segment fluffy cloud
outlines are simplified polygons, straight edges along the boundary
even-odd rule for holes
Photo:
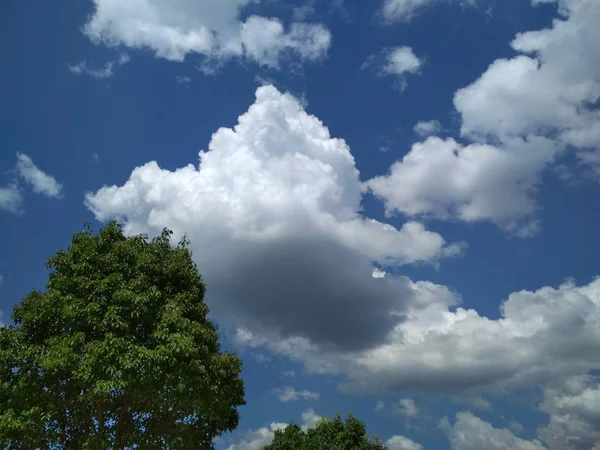
[[[461,135],[475,143],[464,146],[450,140],[431,139],[415,145],[404,159],[395,163],[387,176],[377,177],[366,184],[373,193],[384,200],[389,212],[398,212],[413,216],[422,215],[445,219],[457,219],[467,221],[492,221],[512,233],[528,236],[536,232],[537,188],[543,171],[570,147],[575,148],[581,161],[590,166],[593,172],[600,174],[600,112],[596,106],[600,95],[600,57],[595,49],[600,48],[600,36],[597,25],[600,21],[600,8],[597,2],[589,0],[565,0],[560,2],[561,20],[556,20],[551,28],[518,34],[510,45],[521,54],[513,58],[497,60],[472,84],[456,92],[454,99],[455,108],[462,118]],[[388,1],[397,9],[415,7],[423,2]]]
[[[493,320],[479,315],[476,311],[450,306],[452,301],[459,303],[460,298],[443,293],[440,286],[425,283],[421,285],[420,305],[416,304],[405,313],[406,320],[396,326],[387,343],[376,348],[355,352],[329,352],[306,341],[298,338],[276,341],[249,335],[242,340],[249,345],[262,346],[304,362],[308,370],[320,373],[339,373],[347,376],[349,380],[340,387],[347,392],[392,392],[414,388],[429,392],[475,399],[483,392],[504,392],[524,386],[547,386],[555,380],[585,374],[600,367],[600,277],[587,285],[577,287],[573,282],[567,282],[557,288],[545,287],[534,292],[524,291],[511,294],[501,307],[502,318]]]
[[[306,390],[301,390],[299,391],[294,388],[290,386],[286,386],[288,387],[275,389],[274,391],[278,396],[278,397],[281,402],[289,402],[301,400],[317,400],[319,397],[319,393]]]
[[[0,211],[9,212],[13,214],[18,214],[21,212],[21,208],[23,201],[23,197],[17,185],[16,184],[12,184],[4,187],[0,187]]]
[[[481,77],[472,84],[456,93],[454,103],[463,120],[461,131],[464,136],[479,140],[487,139],[491,136],[505,143],[514,137],[552,136],[559,145],[556,151],[572,146],[576,148],[581,160],[597,169],[600,134],[600,112],[596,104],[600,96],[600,55],[595,51],[600,45],[600,36],[597,25],[600,20],[600,8],[597,2],[590,0],[565,0],[560,2],[561,20],[555,20],[552,28],[518,34],[510,45],[521,55],[511,59],[500,59],[494,62]],[[531,172],[534,177],[543,167]]]
[[[395,414],[404,416],[405,418],[409,419],[417,417],[419,414],[419,410],[413,400],[407,398],[403,398],[393,405],[393,410]]]
[[[16,169],[18,174],[25,182],[29,184],[36,193],[49,197],[57,198],[61,198],[63,194],[63,190],[62,185],[58,183],[54,177],[44,172],[36,166],[28,155],[21,153],[17,153],[17,162]]]
[[[547,388],[545,392],[545,398],[540,409],[548,414],[550,418],[548,425],[539,429],[538,434],[551,450],[600,450],[600,379],[589,375],[569,377],[561,385]]]
[[[200,54],[211,60],[225,60],[235,57],[243,57],[272,68],[278,68],[282,57],[290,53],[305,61],[313,61],[324,57],[330,45],[331,35],[321,24],[293,23],[287,30],[278,19],[253,15],[241,22],[240,17],[245,7],[260,0],[170,0],[166,1],[150,0],[94,0],[95,10],[84,27],[84,32],[92,41],[112,46],[122,45],[132,48],[146,48],[152,50],[159,57],[181,62],[188,54]]]
[[[402,75],[408,73],[417,73],[422,65],[422,61],[416,56],[411,48],[406,46],[398,47],[391,48],[386,51],[386,62],[382,69],[383,69],[384,74],[391,75]]]
[[[538,440],[533,441],[529,441],[518,438],[508,429],[500,429],[494,428],[491,424],[480,419],[468,412],[461,412],[456,415],[456,421],[452,426],[447,419],[441,421],[441,427],[446,433],[450,441],[453,450],[479,450],[483,449],[490,450],[547,450]]]
[[[70,72],[76,75],[87,75],[97,79],[106,79],[112,77],[114,74],[114,68],[122,66],[130,61],[128,54],[122,54],[117,60],[106,62],[103,67],[97,68],[90,67],[88,61],[82,61],[76,64],[68,66]]]
[[[396,435],[398,436],[393,436],[385,442],[385,446],[386,446],[388,450],[423,450],[423,446],[403,436]]]
[[[374,195],[383,200],[388,215],[400,212],[412,217],[422,216],[443,219],[457,218],[469,222],[489,220],[512,232],[526,236],[536,230],[535,213],[537,209],[535,195],[538,178],[533,176],[553,159],[557,145],[554,141],[540,137],[532,137],[526,141],[515,137],[511,142],[510,151],[487,144],[472,144],[464,146],[451,139],[430,137],[426,141],[414,144],[410,152],[399,161],[392,165],[388,174],[371,179],[364,184]]]
[[[549,415],[548,424],[539,428],[537,438],[530,441],[517,438],[509,429],[499,429],[467,412],[457,413],[455,424],[451,425],[447,419],[441,420],[441,426],[449,438],[454,450],[476,450],[484,448],[494,450],[600,450],[600,380],[590,375],[581,375],[567,378],[552,385],[544,390],[544,399],[539,409]],[[516,422],[511,422],[510,427],[517,433],[523,432],[523,427]]]
[[[440,122],[436,120],[432,120],[430,121],[421,121],[416,124],[413,128],[414,133],[422,137],[427,137],[439,133],[442,129]]]
[[[262,427],[256,430],[247,432],[240,441],[227,447],[227,450],[260,450],[265,446],[270,444],[273,440],[275,431],[284,429],[289,425],[285,423],[273,423],[268,427]]]
[[[209,287],[207,300],[214,312],[232,325],[241,324],[257,335],[275,334],[281,338],[303,338],[320,347],[350,350],[373,347],[383,343],[411,304],[432,301],[422,283],[415,283],[404,276],[373,278],[373,263],[396,266],[420,262],[437,263],[440,258],[460,254],[462,245],[447,245],[441,236],[427,230],[418,222],[408,222],[399,229],[360,215],[361,187],[353,158],[345,141],[331,137],[327,129],[317,118],[306,113],[296,98],[264,85],[257,90],[255,103],[242,115],[234,129],[221,128],[213,136],[207,152],[201,152],[199,168],[189,165],[172,172],[160,168],[155,161],[136,168],[123,186],[106,187],[87,195],[87,205],[101,221],[116,217],[124,221],[126,233],[145,232],[153,235],[166,225],[178,235],[187,232],[191,239],[196,261]],[[439,288],[441,295],[451,297],[445,288]]]
[[[502,317],[496,321],[480,316],[475,310],[467,310],[459,307],[453,312],[446,305],[433,303],[408,312],[406,321],[396,327],[394,341],[375,350],[364,351],[354,362],[354,380],[346,388],[362,390],[391,390],[413,387],[445,392],[459,391],[474,393],[488,391],[497,391],[530,385],[543,385],[566,376],[582,374],[600,367],[600,277],[587,285],[579,287],[572,282],[565,283],[558,288],[545,287],[534,292],[524,291],[513,293],[501,306]]]
[[[384,48],[378,55],[373,55],[369,57],[362,67],[363,69],[368,68],[373,68],[379,76],[391,76],[395,77],[399,90],[403,91],[407,85],[406,77],[410,74],[418,74],[424,62],[415,55],[411,47],[405,46]]]

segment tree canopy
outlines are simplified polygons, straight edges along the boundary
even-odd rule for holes
[[[0,328],[0,448],[21,449],[82,449],[97,450],[134,448],[153,449],[211,449],[214,437],[237,426],[239,418],[237,407],[245,404],[240,358],[219,348],[217,327],[207,319],[208,307],[204,302],[205,286],[191,255],[186,237],[175,246],[171,245],[172,232],[166,229],[152,241],[142,235],[126,237],[117,222],[110,222],[95,235],[88,225],[83,232],[75,234],[69,247],[48,259],[49,279],[45,290],[31,292],[13,311],[14,325]]]
[[[338,413],[334,419],[323,419],[318,422],[315,428],[304,430],[294,423],[283,429],[275,431],[272,443],[264,447],[263,450],[386,450],[385,446],[375,437],[369,437],[366,433],[366,428],[363,422],[350,414],[344,422]]]

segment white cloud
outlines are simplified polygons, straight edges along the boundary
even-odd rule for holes
[[[385,445],[388,450],[423,450],[423,446],[415,442],[410,439],[403,436],[395,435],[397,436],[393,436],[386,441],[385,440]]]
[[[389,22],[396,22],[398,21],[405,22],[410,20],[420,13],[438,3],[444,1],[457,3],[461,5],[475,5],[478,0],[384,0],[382,11],[383,19]]]
[[[380,411],[384,409],[385,409],[385,403],[382,401],[380,400],[376,402],[374,409],[376,411]]]
[[[440,122],[436,120],[429,121],[421,121],[416,124],[413,128],[413,130],[418,136],[423,137],[427,137],[439,133],[442,129]]]
[[[289,385],[284,388],[278,388],[273,391],[278,395],[278,397],[281,402],[292,402],[300,400],[315,400],[319,399],[319,393],[307,390],[301,390],[299,391]]]
[[[382,67],[384,74],[391,75],[402,75],[408,73],[414,74],[418,72],[422,65],[422,61],[415,55],[411,47],[405,46],[400,47],[389,48],[386,54],[386,64]]]
[[[31,186],[34,192],[50,197],[57,198],[61,198],[63,194],[63,186],[57,182],[55,178],[39,169],[28,155],[21,153],[17,153],[17,161],[16,170],[20,177]]]
[[[600,21],[600,6],[593,0],[565,0],[560,3],[563,20],[556,20],[552,28],[518,34],[510,45],[521,54],[511,59],[498,59],[472,84],[455,92],[454,104],[462,119],[461,134],[475,143],[464,146],[450,140],[429,139],[414,146],[410,153],[393,165],[388,176],[377,177],[366,184],[379,197],[385,201],[389,213],[398,212],[413,216],[430,216],[441,219],[457,219],[469,222],[490,221],[513,233],[528,237],[537,231],[537,189],[543,172],[570,146],[575,147],[581,161],[600,175],[600,110],[592,105],[600,99],[600,56],[596,50],[600,45],[600,35],[597,25]],[[416,5],[421,2],[387,2],[399,5]]]
[[[240,22],[240,13],[249,4],[258,2],[253,0],[223,0],[216,2],[209,0],[185,0],[151,1],[133,0],[94,0],[96,8],[84,28],[84,32],[92,41],[112,46],[123,45],[130,48],[146,48],[152,50],[159,57],[175,61],[183,61],[188,54],[200,54],[211,60],[223,61],[235,57],[244,57],[271,68],[278,68],[280,60],[287,54],[291,53],[305,61],[314,61],[325,56],[330,45],[331,36],[328,30],[320,24],[294,23],[286,30],[278,19],[251,15],[244,22]]]
[[[501,306],[502,317],[496,321],[480,316],[476,311],[457,308],[453,313],[446,305],[433,302],[408,312],[407,321],[397,326],[395,334],[390,343],[373,350],[365,350],[352,361],[353,367],[345,368],[354,378],[346,389],[366,391],[391,391],[408,388],[417,388],[440,392],[460,392],[468,394],[497,391],[535,385],[544,385],[554,380],[600,368],[600,277],[587,285],[578,287],[572,282],[565,283],[558,288],[545,287],[534,292],[524,291],[513,293]]]
[[[189,165],[172,172],[161,168],[154,161],[136,168],[123,186],[105,187],[86,197],[88,206],[101,222],[115,216],[124,221],[126,233],[145,232],[155,234],[166,225],[179,236],[187,232],[192,242],[196,261],[209,287],[207,300],[214,312],[231,325],[242,325],[252,331],[251,336],[274,333],[280,338],[304,338],[315,345],[346,350],[373,347],[384,342],[410,304],[423,302],[423,286],[399,275],[373,279],[373,262],[396,266],[420,262],[436,263],[442,258],[459,254],[463,246],[446,244],[443,238],[415,222],[408,222],[399,229],[360,215],[361,187],[353,158],[345,141],[330,137],[328,130],[317,118],[306,113],[296,98],[264,85],[256,90],[256,102],[239,120],[234,129],[221,128],[213,135],[208,152],[200,152],[200,167]]]
[[[410,152],[399,161],[392,165],[388,174],[371,179],[364,184],[374,195],[383,200],[388,215],[399,212],[411,217],[432,217],[446,220],[455,218],[468,222],[489,220],[512,232],[527,235],[536,229],[535,215],[537,208],[535,196],[538,178],[532,176],[552,161],[557,146],[553,141],[540,137],[531,137],[528,142],[514,138],[511,143],[511,151],[485,144],[473,144],[463,146],[452,139],[445,140],[435,137],[431,137],[423,142],[414,144]]]
[[[407,398],[403,398],[394,404],[393,407],[394,414],[401,415],[408,419],[416,418],[419,414],[419,410],[413,400]]]
[[[314,428],[317,424],[323,417],[315,413],[314,409],[310,408],[301,414],[302,420],[301,428],[305,431],[310,428]]]
[[[273,440],[275,431],[285,429],[288,424],[282,423],[273,423],[268,427],[262,427],[256,430],[247,432],[242,439],[238,443],[232,444],[226,450],[260,450],[265,446],[270,444]]]
[[[521,54],[513,59],[497,59],[477,81],[456,93],[454,102],[463,119],[461,131],[463,135],[478,139],[485,139],[490,135],[502,141],[515,137],[525,137],[535,135],[552,136],[564,147],[571,145],[576,147],[583,162],[597,155],[600,139],[600,111],[592,105],[600,98],[600,55],[595,51],[600,45],[600,35],[597,25],[600,20],[600,8],[594,0],[564,0],[559,4],[564,19],[555,21],[552,28],[518,34],[510,45]]]
[[[405,46],[398,46],[383,49],[379,55],[373,55],[369,57],[362,67],[364,69],[370,67],[374,68],[379,76],[392,76],[396,78],[398,88],[401,92],[406,88],[407,84],[406,76],[412,74],[418,74],[424,62],[415,55],[411,47]]]
[[[479,315],[476,311],[450,306],[452,302],[457,303],[461,300],[433,283],[421,283],[420,305],[416,305],[406,313],[406,320],[396,326],[387,344],[361,351],[333,352],[299,338],[274,341],[268,337],[245,335],[247,345],[263,346],[303,362],[308,370],[318,373],[333,373],[345,375],[349,380],[340,386],[346,392],[379,392],[390,393],[408,389],[418,389],[423,391],[473,399],[485,392],[500,393],[526,386],[546,386],[554,381],[600,368],[600,277],[587,285],[578,287],[572,282],[565,283],[558,288],[545,287],[533,292],[522,291],[511,294],[501,307],[502,318],[494,320]]]
[[[529,441],[518,438],[508,429],[501,429],[495,428],[489,423],[482,420],[468,412],[461,412],[456,414],[456,421],[452,426],[447,419],[441,421],[441,427],[446,433],[450,441],[453,450],[479,450],[483,449],[490,450],[546,450],[539,440]]]
[[[12,184],[4,187],[0,187],[0,210],[11,213],[17,215],[21,213],[21,209],[23,202],[23,197],[17,185],[16,184]]]
[[[476,450],[484,448],[494,450],[600,450],[600,380],[590,375],[581,375],[554,382],[544,390],[544,399],[539,409],[549,415],[548,424],[538,428],[538,437],[532,440],[519,439],[509,429],[499,429],[467,412],[457,413],[455,425],[451,425],[447,419],[441,420],[441,426],[449,438],[454,450]],[[516,433],[521,433],[524,427],[514,420],[509,427]]]
[[[545,398],[541,405],[540,409],[548,414],[550,418],[548,425],[540,428],[538,432],[540,437],[551,450],[600,450],[600,379],[589,375],[570,377],[560,385],[547,388],[545,392]]]
[[[101,68],[92,68],[87,61],[82,61],[74,65],[68,65],[70,72],[76,75],[87,75],[97,79],[106,79],[112,77],[114,74],[114,69],[123,65],[130,61],[128,54],[123,54],[116,60],[107,62]]]

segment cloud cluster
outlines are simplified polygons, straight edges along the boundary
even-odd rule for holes
[[[84,33],[94,42],[113,46],[122,45],[134,49],[150,49],[159,57],[174,61],[183,61],[187,55],[194,54],[202,55],[218,64],[229,59],[242,57],[273,69],[278,69],[281,59],[290,54],[303,61],[313,61],[323,58],[329,49],[331,38],[329,31],[323,25],[300,22],[293,23],[286,29],[279,19],[252,15],[242,20],[245,8],[260,0],[165,0],[94,0],[95,9],[84,28]]]
[[[596,50],[600,45],[600,33],[596,30],[600,19],[600,5],[595,0],[565,0],[560,2],[561,19],[555,20],[551,28],[518,34],[510,45],[520,54],[510,59],[498,59],[472,84],[455,92],[454,105],[462,119],[461,135],[474,143],[463,146],[452,140],[431,139],[416,145],[402,160],[395,163],[387,175],[374,178],[365,185],[377,196],[384,200],[389,212],[468,221],[490,221],[515,234],[526,236],[534,234],[538,228],[536,213],[538,209],[536,194],[542,172],[569,148],[574,148],[581,162],[590,167],[592,173],[600,173],[600,111],[597,106],[600,95],[600,57]],[[385,4],[400,8],[415,7],[427,2],[390,1]]]
[[[499,429],[468,412],[459,412],[453,425],[445,417],[439,424],[450,440],[453,450],[478,450],[483,448],[491,450],[600,450],[600,379],[589,375],[569,377],[556,383],[544,390],[544,399],[539,409],[549,415],[548,424],[540,427],[536,439],[528,440],[518,438],[508,428]],[[514,432],[521,432],[523,428],[519,423],[510,422]]]
[[[481,316],[475,311],[452,306],[451,301],[459,302],[459,297],[444,295],[440,286],[422,283],[421,304],[416,304],[406,312],[406,320],[396,326],[387,343],[374,348],[353,352],[331,352],[298,338],[275,342],[259,336],[246,335],[242,341],[248,345],[265,346],[275,351],[304,362],[308,370],[320,373],[336,373],[348,376],[349,380],[340,387],[347,392],[392,392],[412,388],[431,393],[457,395],[477,401],[480,394],[486,392],[505,392],[525,386],[547,386],[555,380],[585,374],[600,367],[600,278],[584,286],[576,286],[571,280],[557,288],[545,287],[533,292],[525,291],[512,293],[501,307],[502,318],[494,320]],[[429,299],[424,291],[429,291]]]
[[[390,392],[411,387],[433,392],[465,395],[476,399],[481,392],[500,391],[526,385],[543,385],[552,379],[583,374],[600,366],[600,278],[580,287],[569,281],[558,287],[512,293],[501,307],[501,319],[492,320],[460,306],[460,296],[446,287],[373,270],[373,263],[395,267],[418,262],[436,263],[442,258],[459,254],[461,246],[451,245],[416,222],[407,222],[400,230],[360,215],[361,186],[353,159],[345,142],[331,137],[326,127],[317,118],[306,113],[297,99],[270,86],[258,88],[255,102],[232,129],[222,128],[214,134],[207,152],[200,152],[200,167],[189,165],[174,171],[162,170],[154,161],[135,169],[123,186],[106,187],[87,195],[87,205],[101,221],[116,217],[124,221],[126,233],[146,232],[155,235],[166,225],[180,235],[187,231],[192,241],[195,259],[208,285],[208,303],[221,320],[239,329],[235,338],[241,345],[261,346],[303,362],[309,371],[341,374],[348,377],[344,390]],[[480,143],[479,153],[494,152]],[[449,143],[430,138],[436,146]],[[434,181],[441,177],[427,175]]]
[[[373,277],[373,263],[397,266],[415,263],[437,264],[441,258],[459,255],[464,247],[458,244],[448,245],[440,235],[427,230],[419,222],[407,222],[399,229],[361,215],[361,186],[353,158],[345,141],[331,137],[327,129],[317,118],[306,113],[296,98],[264,85],[256,90],[256,101],[232,129],[222,127],[213,136],[207,152],[201,152],[199,168],[190,165],[171,172],[151,162],[135,169],[123,186],[106,187],[87,195],[87,205],[100,221],[116,217],[124,221],[126,233],[144,232],[154,234],[167,225],[178,235],[187,232],[193,243],[196,261],[209,287],[207,300],[214,312],[231,325],[242,325],[257,333],[275,333],[281,338],[304,338],[324,348],[355,350],[374,347],[386,341],[388,335],[402,319],[409,305],[432,301],[421,285],[401,276]],[[451,297],[445,288],[439,288],[441,294]]]
[[[451,425],[448,419],[443,419],[440,424],[442,430],[444,430],[450,442],[452,450],[479,450],[483,449],[490,450],[546,450],[539,440],[529,441],[516,437],[509,429],[503,428],[504,429],[495,428],[489,423],[484,421],[468,412],[461,412],[456,415],[455,423]]]

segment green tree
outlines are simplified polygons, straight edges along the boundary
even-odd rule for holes
[[[297,424],[292,424],[281,430],[275,431],[272,443],[264,447],[263,450],[387,450],[377,437],[368,437],[364,423],[351,414],[344,422],[338,413],[334,419],[321,419],[314,428],[304,431]]]
[[[175,247],[170,244],[171,231],[165,229],[159,237],[149,240],[143,235],[126,237],[117,222],[111,222],[95,236],[87,225],[85,231],[74,235],[70,246],[48,259],[49,277],[45,292],[33,291],[13,310],[14,326],[0,327],[0,449],[79,449],[99,450],[132,448],[149,449],[211,449],[214,437],[237,426],[239,418],[237,407],[245,404],[240,358],[219,350],[217,327],[207,319],[208,307],[204,302],[205,286],[194,262],[185,236]]]

